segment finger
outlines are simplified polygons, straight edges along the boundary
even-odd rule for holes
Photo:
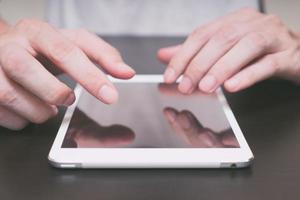
[[[60,31],[72,41],[87,54],[88,57],[103,68],[112,75],[118,78],[128,79],[135,75],[135,71],[132,68],[125,64],[119,52],[119,51],[103,40],[96,35],[89,32],[83,29],[77,30],[69,30],[65,29]]]
[[[172,46],[159,49],[157,53],[157,58],[162,62],[166,64],[168,64],[173,56],[177,53],[181,46],[182,45],[175,45],[177,46]]]
[[[41,53],[53,62],[57,66],[59,67],[68,74],[75,80],[81,84],[86,90],[100,100],[105,103],[114,103],[118,98],[118,94],[115,88],[112,83],[108,80],[104,73],[91,62],[81,49],[73,44],[70,40],[65,37],[54,28],[47,24],[43,22],[30,20],[25,20],[20,22],[17,26],[17,30],[24,33],[26,35],[34,49]]]
[[[171,83],[175,82],[181,73],[182,73],[189,62],[204,45],[208,40],[214,29],[218,27],[216,24],[210,24],[197,29],[191,34],[177,51],[170,61],[168,66],[164,74],[164,79],[166,83]]]
[[[190,111],[184,110],[180,112],[178,116],[178,121],[179,121],[181,126],[184,130],[188,130],[192,129],[197,130],[199,128],[203,128],[203,127],[197,119]]]
[[[24,128],[28,123],[28,121],[23,118],[15,113],[6,108],[2,106],[0,106],[0,126],[13,130],[20,130]]]
[[[165,116],[166,116],[168,121],[171,123],[173,123],[176,119],[178,112],[178,111],[173,108],[169,107],[165,107],[167,108],[164,108],[163,112]]]
[[[208,24],[196,29],[193,33],[189,35],[187,39],[182,46],[172,58],[165,72],[164,76],[167,83],[171,83],[175,81],[178,77],[184,71],[186,67],[203,46],[204,46],[214,33],[218,32],[220,33],[219,29],[222,27],[226,27],[228,24],[232,24],[247,21],[251,19],[257,18],[260,14],[256,11],[254,9],[250,9],[246,8],[247,9],[242,9],[237,12],[232,13],[226,16],[216,20]]]
[[[231,48],[236,44],[242,35],[241,29],[236,25],[230,25],[232,26],[227,26],[220,31],[209,40],[209,41],[191,61],[188,66],[182,80],[179,85],[178,89],[183,93],[190,93],[196,88],[199,81],[215,63],[219,59]],[[238,25],[241,26],[243,25]]]
[[[158,85],[158,89],[161,94],[168,95],[174,95],[179,94],[178,90],[177,89],[177,84],[171,84],[159,83]]]
[[[176,132],[174,133],[180,134],[184,134],[184,130],[179,126],[181,125],[177,122],[177,118],[179,113],[176,109],[170,107],[166,107],[165,109],[164,107],[163,113],[172,129]]]
[[[162,83],[158,84],[158,89],[161,94],[171,96],[171,95],[174,96],[183,96],[183,94],[179,92],[177,88],[178,88],[178,84],[171,84]],[[191,95],[190,93],[189,96],[196,96],[203,95],[207,96],[209,94],[204,93],[199,90],[196,90],[198,91],[194,91]]]
[[[64,84],[58,80],[51,74],[31,55],[24,49],[16,44],[9,44],[0,48],[0,64],[3,70],[7,76],[16,82],[28,91],[32,93],[49,104],[54,105],[71,105],[75,100],[75,96],[72,90]]]
[[[236,137],[235,137],[233,132],[230,130],[226,130],[221,133],[222,134],[221,139],[223,144],[228,147],[239,147],[238,141],[237,141]]]
[[[262,55],[262,54],[267,53],[268,49],[271,47],[272,41],[270,41],[270,37],[268,40],[263,34],[257,33],[250,33],[241,39],[236,45],[214,64],[211,68],[199,83],[199,90],[209,93],[213,92],[226,80],[236,73],[252,61],[256,59]]]
[[[26,91],[18,85],[7,78],[0,67],[0,105],[14,112],[24,118],[34,123],[42,123],[57,114],[58,110],[55,106],[51,106],[45,103],[35,96],[31,95],[30,93]]]
[[[185,110],[179,113],[176,120],[180,125],[180,127],[187,138],[190,144],[195,147],[215,147],[218,142],[215,136],[212,132],[212,131],[208,129],[203,127],[194,115],[190,112]]]
[[[230,92],[236,92],[251,86],[256,83],[263,80],[276,74],[279,67],[278,59],[273,55],[269,56],[267,56],[248,66],[225,82],[224,87]]]

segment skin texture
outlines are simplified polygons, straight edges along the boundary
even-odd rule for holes
[[[5,26],[5,22],[1,22],[0,41],[0,126],[16,130],[22,129],[29,122],[38,123],[42,123],[57,114],[57,106],[70,106],[75,100],[75,96],[72,90],[66,85],[57,79],[51,72],[59,73],[64,72],[70,76],[92,94],[101,101],[108,104],[116,102],[118,98],[118,92],[112,83],[108,80],[106,76],[96,65],[100,65],[105,71],[115,77],[125,79],[131,78],[135,74],[134,70],[125,64],[119,52],[113,47],[95,35],[83,29],[75,30],[59,30],[44,22],[30,19],[19,21],[15,26]]]
[[[175,82],[180,75],[184,75],[178,87],[182,93],[189,94],[198,89],[207,93],[212,93],[219,87],[223,85],[230,92],[237,92],[271,76],[279,76],[294,81],[298,81],[300,74],[300,35],[291,31],[283,24],[279,18],[273,15],[267,15],[250,8],[244,8],[207,24],[198,28],[191,33],[183,44],[175,46],[163,48],[158,51],[158,58],[168,65],[164,75],[166,84]]]
[[[83,29],[75,30],[60,30],[44,22],[30,19],[25,19],[10,27],[4,22],[0,20],[0,126],[16,130],[24,128],[28,122],[42,123],[57,114],[57,106],[67,106],[72,104],[75,99],[73,91],[53,75],[57,73],[65,72],[92,94],[101,101],[110,104],[118,100],[118,93],[115,87],[95,64],[97,64],[114,77],[125,79],[131,78],[136,73],[124,63],[120,54],[117,50],[95,35]],[[200,27],[196,29],[191,33],[183,44],[158,50],[158,58],[168,65],[164,75],[165,83],[174,83],[180,75],[184,75],[178,87],[179,91],[185,94],[190,94],[197,89],[207,93],[212,93],[219,87],[223,85],[230,92],[237,92],[271,76],[277,76],[294,81],[299,82],[300,70],[300,34],[290,31],[277,16],[263,14],[251,8],[244,8]]]

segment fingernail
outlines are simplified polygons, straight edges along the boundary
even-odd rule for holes
[[[179,85],[179,90],[183,93],[188,94],[192,88],[193,86],[192,82],[190,78],[186,76],[184,76]]]
[[[164,74],[164,78],[165,82],[170,83],[174,82],[176,78],[175,72],[173,68],[169,67],[168,67],[165,72]]]
[[[65,100],[63,104],[63,105],[68,106],[72,105],[73,104],[75,100],[75,96],[74,93],[71,93]]]
[[[239,83],[240,82],[238,78],[232,78],[228,80],[225,82],[225,84],[226,88],[230,90],[231,91],[236,91]]]
[[[217,81],[215,77],[211,75],[207,75],[200,81],[199,86],[200,90],[204,91],[205,92],[212,92],[216,89],[217,85]]]
[[[124,63],[119,63],[117,66],[120,70],[125,71],[129,71],[127,72],[134,73],[135,75],[135,70],[131,67]]]
[[[117,91],[113,88],[105,84],[105,85],[102,86],[99,91],[99,98],[105,103],[110,104],[116,102],[118,98],[118,95]]]

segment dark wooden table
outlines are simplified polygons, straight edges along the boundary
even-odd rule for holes
[[[228,99],[255,157],[254,163],[250,168],[240,169],[175,169],[169,170],[165,169],[121,170],[69,170],[55,169],[48,165],[47,156],[63,115],[63,111],[55,118],[42,125],[31,125],[20,132],[13,132],[0,128],[0,199],[6,200],[11,199],[69,199],[73,200],[78,199],[147,199],[151,200],[158,199],[198,199],[241,199],[245,200],[270,199],[300,199],[300,87],[288,82],[276,80],[268,80],[237,94],[227,94]],[[155,51],[158,47],[178,42],[183,39],[169,38],[147,38],[143,40],[126,37],[116,39],[106,38],[123,52],[128,63],[135,67],[139,73],[162,72],[163,67],[154,61]]]

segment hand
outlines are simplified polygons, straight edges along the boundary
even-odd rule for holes
[[[38,58],[42,57],[70,76],[84,87],[89,92],[104,103],[114,103],[118,98],[118,94],[113,84],[108,80],[106,76],[93,62],[99,65],[110,74],[118,78],[128,79],[132,77],[135,73],[131,68],[124,63],[118,51],[114,48],[95,35],[84,30],[59,30],[44,22],[36,20],[21,20],[17,25],[8,28],[0,34],[0,125],[12,129],[21,129],[29,122],[42,123],[57,113],[57,106],[62,105],[67,106],[72,104],[75,100],[75,96],[73,92],[68,86],[61,82],[43,66]]]
[[[113,125],[105,127],[99,124],[91,119],[81,111],[77,108],[74,113],[74,117],[72,120],[72,124],[69,128],[68,132],[66,134],[66,138],[63,143],[63,147],[89,148],[110,147],[118,147],[122,145],[127,145],[134,141],[135,136],[134,132],[129,128],[122,125]]]
[[[183,73],[183,78],[178,87],[181,92],[188,94],[197,88],[205,92],[214,92],[217,88],[223,84],[228,91],[233,92],[239,91],[271,76],[276,75],[292,80],[299,80],[300,74],[300,36],[288,30],[288,29],[277,16],[263,14],[252,9],[246,8],[207,24],[196,29],[186,40],[183,44],[176,46],[160,49],[158,53],[158,58],[162,61],[169,64],[164,74],[165,82],[172,83]]]
[[[214,133],[211,129],[203,127],[197,119],[191,112],[186,110],[179,112],[173,108],[168,107],[164,109],[164,114],[170,125],[175,132],[181,136],[184,137],[185,141],[193,147],[208,148],[220,148],[237,147],[239,146],[234,134],[230,129],[224,131],[220,133]]]

